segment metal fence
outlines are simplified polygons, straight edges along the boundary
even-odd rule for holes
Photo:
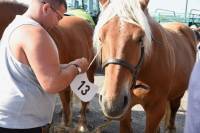
[[[191,9],[189,13],[186,15],[187,17],[185,18],[185,14],[183,13],[177,13],[174,11],[163,9],[157,9],[153,12],[151,12],[151,14],[156,21],[160,23],[175,22],[179,22],[187,24],[188,26],[195,25],[198,27],[200,27],[200,10],[195,9]]]

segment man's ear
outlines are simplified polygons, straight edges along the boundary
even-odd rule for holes
[[[142,10],[145,10],[147,8],[149,1],[150,0],[139,0]]]
[[[104,8],[110,3],[110,0],[99,0],[100,5],[103,9]]]
[[[141,81],[137,80],[136,83],[136,85],[134,89],[133,90],[133,94],[139,98],[142,99],[148,94],[150,90],[150,86]]]
[[[50,10],[51,7],[49,3],[45,3],[42,7],[42,10],[45,15],[49,14],[49,13],[51,9]]]

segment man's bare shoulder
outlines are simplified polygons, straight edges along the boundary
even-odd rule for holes
[[[40,26],[26,25],[24,25],[22,26],[16,30],[16,35],[20,37],[19,38],[23,37],[25,42],[26,40],[30,42],[31,40],[36,41],[42,41],[46,38],[49,39],[49,35],[45,29]]]
[[[13,34],[11,38],[12,42],[19,44],[20,44],[20,46],[24,48],[29,47],[29,48],[32,47],[39,47],[37,48],[41,47],[45,48],[46,47],[53,47],[51,46],[56,47],[53,45],[55,45],[52,39],[46,30],[40,26],[28,25],[24,25],[20,27],[19,27]]]
[[[57,56],[58,53],[57,50],[56,46],[54,42],[46,30],[41,27],[37,26],[28,25],[24,25],[22,26],[21,26],[14,31],[10,39],[11,49],[16,58],[20,61],[26,64],[30,64],[28,60],[35,60],[32,58],[36,58],[36,56],[39,56],[40,59],[46,58],[48,58],[43,55],[44,53],[44,51],[48,51],[47,57],[48,56]],[[48,55],[49,54],[51,55]]]

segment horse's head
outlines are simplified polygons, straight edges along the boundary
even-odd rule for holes
[[[97,25],[95,31],[94,39],[94,43],[98,43],[101,48],[102,46],[102,57],[103,67],[105,71],[105,78],[103,87],[100,93],[100,99],[99,97],[100,104],[105,115],[110,118],[115,119],[121,118],[124,114],[131,106],[132,96],[134,92],[140,92],[140,94],[146,93],[144,88],[144,93],[140,86],[138,88],[141,90],[137,90],[136,81],[144,59],[150,52],[151,46],[151,33],[147,18],[144,12],[146,9],[149,0],[113,0],[109,1],[105,0],[101,0],[101,4],[103,8]],[[134,91],[131,89],[136,88]]]

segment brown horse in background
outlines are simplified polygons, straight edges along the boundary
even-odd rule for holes
[[[88,22],[80,18],[73,16],[65,16],[59,23],[59,25],[50,31],[49,32],[50,34],[53,38],[57,45],[58,50],[61,64],[68,63],[78,58],[85,57],[91,62],[94,56],[93,51],[92,39],[93,31],[92,27],[90,26]],[[65,120],[66,126],[69,126],[71,120],[70,113],[71,115],[70,105],[70,101],[72,100],[70,95],[71,91],[70,87],[67,88],[67,89],[60,93],[60,97],[62,102],[65,116]],[[78,127],[78,131],[84,132],[87,131],[86,120],[86,116],[87,104],[89,103],[83,102],[82,103],[82,107],[80,112],[81,114],[79,121]],[[94,82],[95,64],[93,64],[87,72],[88,79],[92,82]]]
[[[3,33],[5,29],[8,25],[15,17],[16,14],[22,14],[26,11],[27,7],[26,6],[21,4],[17,4],[13,2],[0,1],[0,38],[1,38]]]
[[[93,58],[93,53],[92,38],[93,30],[89,24],[84,20],[77,17],[68,16],[63,18],[55,28],[50,31],[48,31],[54,40],[57,46],[59,54],[61,64],[69,63],[69,62],[81,57],[86,57],[90,62]],[[20,14],[24,13],[27,8],[27,7],[21,4],[16,3],[4,2],[0,2],[0,36],[1,38],[3,32],[6,27],[14,18],[16,14]],[[60,96],[62,103],[65,116],[65,124],[66,126],[70,126],[71,118],[71,107],[70,103],[71,99],[71,89],[68,87],[66,90],[60,93]],[[81,114],[77,128],[77,130],[82,131],[82,132],[87,131],[86,120],[86,114],[87,104],[89,103],[82,102],[82,107],[80,112]],[[90,69],[88,70],[87,74],[90,81],[93,82],[94,80],[95,65],[92,65]]]
[[[145,133],[155,133],[159,131],[159,124],[165,113],[166,113],[165,130],[171,133],[175,131],[175,119],[177,111],[180,105],[180,101],[184,93],[188,86],[189,77],[195,61],[195,57],[196,53],[195,49],[197,42],[194,32],[186,25],[179,23],[173,23],[162,26],[159,24],[148,14],[147,7],[149,0],[102,0],[101,3],[103,8],[101,12],[100,17],[96,26],[94,34],[94,44],[98,43],[102,53],[101,55],[101,59],[105,73],[105,79],[104,84],[100,92],[99,102],[103,111],[104,115],[110,119],[120,120],[120,133],[128,133],[132,132],[131,123],[131,108],[137,104],[141,104],[146,113],[146,124]]]

